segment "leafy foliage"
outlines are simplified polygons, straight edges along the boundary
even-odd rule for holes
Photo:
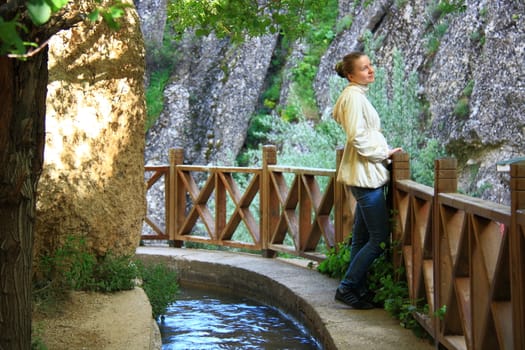
[[[18,17],[10,21],[7,21],[0,17],[0,55],[5,55],[6,53],[23,54],[26,50],[28,46],[37,46],[34,44],[28,43],[21,38],[19,32],[27,33],[27,28],[23,24],[18,21]]]
[[[43,274],[43,279],[40,284],[55,290],[52,294],[57,294],[59,289],[63,291],[70,290],[86,290],[93,291],[110,292],[133,289],[135,285],[134,280],[139,272],[129,256],[116,256],[110,253],[98,259],[94,254],[90,252],[84,238],[71,235],[67,237],[65,243],[52,254],[43,256],[40,261]]]
[[[383,254],[374,261],[369,271],[368,280],[368,285],[370,289],[376,293],[374,302],[382,303],[385,309],[394,317],[400,321],[401,326],[410,329],[419,337],[428,337],[427,333],[414,318],[414,312],[419,312],[428,314],[428,307],[425,305],[420,305],[420,302],[414,302],[409,298],[408,287],[405,281],[405,273],[403,268],[394,269],[391,257],[393,250],[391,246],[384,246],[385,250]],[[329,276],[340,280],[344,277],[350,261],[350,244],[346,242],[340,244],[337,249],[331,249],[326,259],[319,264],[318,271]],[[439,310],[442,316],[446,310],[446,307]]]
[[[47,22],[50,18],[52,14],[56,12],[67,4],[68,0],[27,0],[26,4],[29,14],[34,24],[41,25]]]
[[[350,250],[347,242],[339,243],[338,248],[331,248],[328,253],[326,259],[321,262],[317,268],[321,273],[337,279],[342,279],[345,274],[349,264],[350,258]]]
[[[306,49],[302,60],[298,62],[292,70],[293,76],[293,81],[291,85],[291,101],[289,106],[284,110],[286,111],[292,108],[309,119],[315,119],[318,114],[315,98],[315,94],[313,86],[320,62],[322,56],[336,35],[335,31],[338,8],[338,1],[333,0],[325,1],[325,5],[320,9],[307,9],[305,18],[306,28],[304,34],[305,44]],[[342,25],[349,25],[351,18],[347,19]]]
[[[143,288],[150,302],[152,309],[153,317],[156,318],[164,314],[169,304],[176,300],[176,295],[179,289],[177,279],[177,275],[175,271],[162,264],[144,264],[140,263],[138,264],[143,283]]]
[[[145,125],[145,129],[148,130],[155,122],[162,111],[164,104],[164,97],[163,93],[166,86],[169,80],[169,69],[158,71],[153,72],[151,76],[150,81],[145,93],[147,110],[147,117]]]
[[[151,264],[147,265],[126,255],[118,256],[109,253],[97,259],[94,254],[90,252],[84,238],[75,236],[68,236],[64,244],[53,253],[42,257],[40,263],[43,276],[35,282],[34,297],[41,305],[47,304],[56,308],[56,301],[60,301],[68,290],[79,290],[103,292],[111,292],[134,289],[137,279],[142,278],[143,288],[152,306],[153,315],[157,317],[163,313],[170,302],[174,301],[178,289],[177,276],[176,272],[161,264],[155,265]]]
[[[39,47],[36,43],[21,38],[28,33],[28,28],[21,22],[23,8],[21,6],[21,10],[17,12],[13,19],[7,20],[4,18],[0,17],[0,55],[8,54],[21,59],[26,58],[28,47]],[[64,8],[67,4],[69,0],[27,0],[25,8],[32,22],[36,26],[41,26],[49,22],[52,16]],[[118,20],[124,13],[125,8],[131,7],[133,5],[118,0],[114,0],[107,4],[97,6],[94,11],[87,15],[90,20],[96,21],[102,18],[109,27],[113,29],[119,29],[120,26]],[[96,3],[101,4],[103,0],[96,0]]]
[[[171,1],[168,6],[168,20],[177,36],[181,37],[187,29],[194,28],[197,35],[207,35],[213,32],[220,38],[227,37],[236,42],[240,42],[247,36],[258,36],[270,33],[282,33],[290,38],[299,36],[305,31],[307,24],[304,20],[305,9],[309,9],[314,13],[320,13],[326,4],[315,0],[267,1],[263,6],[256,1],[243,1],[241,5],[238,1],[225,0],[184,0],[180,1]]]

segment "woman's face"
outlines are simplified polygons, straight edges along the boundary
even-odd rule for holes
[[[352,73],[348,74],[348,78],[351,82],[363,85],[367,85],[373,82],[375,78],[374,74],[374,70],[368,56],[362,56],[354,62],[354,68]]]

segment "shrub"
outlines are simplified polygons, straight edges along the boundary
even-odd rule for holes
[[[51,254],[43,256],[39,261],[42,274],[41,278],[35,281],[34,295],[36,299],[45,302],[52,302],[61,298],[68,290],[78,290],[108,292],[113,292],[123,290],[129,290],[134,288],[134,281],[138,275],[138,271],[130,256],[116,256],[110,253],[98,258],[88,249],[85,238],[71,235],[67,237],[65,243]]]
[[[152,307],[152,314],[155,319],[164,314],[169,304],[176,300],[176,295],[179,289],[177,281],[177,275],[175,271],[162,264],[144,264],[140,263],[138,264],[143,284],[143,288],[149,300]]]
[[[149,84],[146,89],[145,98],[146,96],[147,118],[145,127],[146,131],[153,126],[155,122],[158,118],[164,107],[164,97],[163,93],[169,79],[169,69],[164,69],[164,70],[153,72],[151,76]]]

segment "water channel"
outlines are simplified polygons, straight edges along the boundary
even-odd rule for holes
[[[250,299],[194,287],[189,288],[181,287],[177,299],[168,309],[163,321],[158,322],[162,337],[163,350],[173,349],[188,350],[235,349],[270,349],[319,350],[323,347],[314,339],[302,325],[276,308],[262,304]]]

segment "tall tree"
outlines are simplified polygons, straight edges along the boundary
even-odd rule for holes
[[[44,144],[44,129],[47,76],[47,50],[44,49],[30,59],[23,61],[0,57],[0,99],[2,103],[0,110],[0,263],[0,349],[29,349],[31,336],[31,278],[33,227],[35,218],[36,186],[42,167]]]

